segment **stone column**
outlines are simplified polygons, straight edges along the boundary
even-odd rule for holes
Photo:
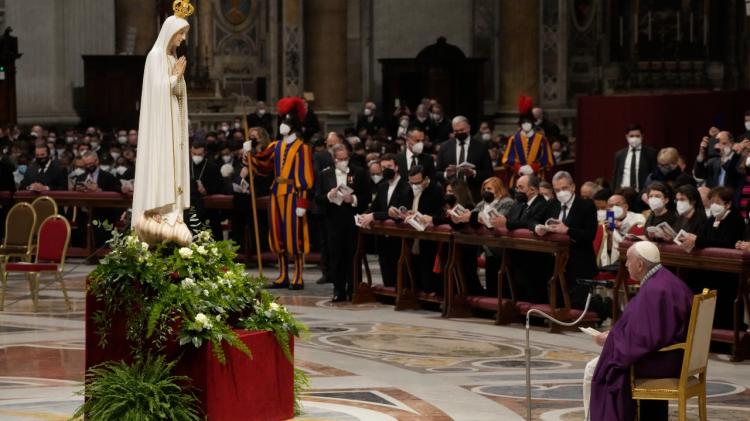
[[[116,50],[118,53],[126,50],[128,39],[128,33],[135,30],[135,47],[132,54],[139,55],[146,55],[154,43],[158,34],[157,11],[157,2],[153,0],[115,0],[116,32]]]
[[[282,38],[281,42],[282,48],[281,55],[279,56],[281,71],[281,96],[293,96],[302,94],[304,64],[303,59],[303,52],[304,50],[302,33],[303,29],[303,6],[301,0],[278,0],[282,2]]]
[[[322,111],[341,110],[346,109],[347,85],[347,0],[308,0],[304,2],[305,52],[305,90],[314,92],[316,100],[316,110]]]
[[[501,60],[499,83],[500,94],[499,103],[502,111],[517,114],[517,100],[520,93],[533,96],[535,103],[539,103],[540,44],[539,40],[540,14],[540,0],[527,0],[525,1],[504,1],[498,2],[499,12],[499,56]]]
[[[205,66],[211,69],[214,55],[213,34],[213,2],[210,0],[199,0],[196,7],[198,16],[199,28],[199,33],[193,36],[197,36],[198,48],[198,61],[199,66]]]

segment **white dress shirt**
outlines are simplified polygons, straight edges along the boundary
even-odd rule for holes
[[[631,187],[637,190],[639,189],[635,188],[641,186],[630,186],[630,172],[632,157],[632,148],[629,147],[627,151],[626,158],[624,164],[622,179],[620,187],[624,188],[627,187]],[[639,180],[638,175],[640,171],[640,162],[641,146],[636,149],[636,180]]]

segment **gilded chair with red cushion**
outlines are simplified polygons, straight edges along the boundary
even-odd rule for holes
[[[39,284],[42,273],[51,273],[61,285],[66,304],[69,310],[72,309],[63,278],[64,263],[71,235],[71,229],[67,219],[59,215],[52,215],[44,220],[40,226],[36,251],[36,257],[33,263],[26,262],[8,263],[5,268],[2,279],[2,287],[4,292],[6,288],[8,273],[13,272],[25,273],[29,282],[34,312],[37,310]],[[0,300],[0,311],[4,303]]]

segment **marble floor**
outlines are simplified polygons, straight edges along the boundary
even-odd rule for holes
[[[280,300],[311,328],[310,338],[296,343],[297,364],[311,377],[311,389],[303,396],[304,413],[299,420],[523,420],[526,414],[525,363],[525,331],[523,325],[495,326],[490,319],[473,318],[445,320],[437,312],[427,310],[395,312],[392,305],[376,303],[356,305],[330,303],[331,285],[315,285],[319,273],[313,266],[306,268],[306,289],[302,291],[280,291]],[[72,311],[66,310],[59,285],[43,285],[38,313],[32,312],[26,281],[20,277],[10,277],[5,311],[0,312],[0,420],[65,420],[83,400],[75,393],[81,389],[84,373],[84,305],[83,280],[93,267],[73,262],[66,280],[74,306]],[[586,334],[570,332],[552,335],[542,328],[531,328],[533,418],[540,420],[583,420],[580,383],[585,363],[597,354],[598,348]],[[712,355],[709,363],[708,416],[710,420],[750,419],[750,362],[730,363],[725,355]],[[696,400],[689,406],[691,419],[697,419]],[[377,264],[372,261],[371,266],[377,279]],[[672,407],[673,416],[676,420],[676,408]]]

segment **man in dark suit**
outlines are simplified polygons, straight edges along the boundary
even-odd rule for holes
[[[35,147],[35,161],[28,169],[19,187],[20,190],[30,190],[39,192],[53,190],[68,190],[67,176],[66,171],[50,158],[50,149],[44,144],[40,144]]]
[[[408,208],[412,205],[411,188],[407,180],[399,175],[398,167],[395,161],[395,156],[391,154],[386,154],[381,157],[381,164],[384,180],[378,186],[378,190],[367,212],[361,216],[361,224],[366,228],[375,220],[382,221],[397,218],[397,213],[393,208],[397,209],[403,206]],[[383,284],[391,287],[396,285],[397,263],[400,254],[401,242],[399,238],[378,237],[376,248],[378,252]]]
[[[427,128],[427,133],[431,142],[435,145],[447,141],[452,129],[451,124],[443,112],[443,107],[439,104],[434,104],[430,111],[430,117]]]
[[[418,212],[424,216],[428,216],[433,219],[442,215],[444,200],[442,188],[428,177],[424,168],[417,164],[409,170],[408,178],[411,189],[411,201],[410,212]],[[417,240],[412,247],[412,261],[414,265],[415,287],[420,290],[427,292],[442,292],[442,286],[440,278],[434,274],[433,269],[438,246],[435,242]]]
[[[539,192],[540,186],[540,180],[535,174],[520,176],[516,181],[515,197],[516,201],[507,217],[500,215],[493,220],[493,225],[498,228],[507,228],[508,230],[525,229],[533,230],[537,224],[543,223],[546,219],[548,203]],[[532,280],[543,279],[548,279],[552,261],[549,255],[543,253],[520,251],[510,251],[511,264],[509,268],[511,272],[518,295],[516,299],[537,303],[546,303],[548,299],[546,284],[533,282]]]
[[[597,212],[593,201],[574,196],[577,189],[571,175],[565,171],[559,171],[553,177],[552,183],[557,199],[549,203],[547,213],[543,219],[539,221],[534,230],[536,234],[542,236],[550,232],[568,235],[570,239],[569,258],[566,267],[565,273],[571,304],[574,308],[583,308],[586,297],[586,288],[579,285],[574,281],[579,278],[590,278],[597,274],[597,269],[593,244],[597,228]],[[545,221],[550,218],[560,220],[559,224],[546,226]],[[557,306],[562,306],[561,295],[558,294]]]
[[[328,276],[334,282],[333,302],[340,302],[351,298],[353,287],[353,261],[355,248],[351,245],[356,244],[357,236],[357,229],[353,217],[366,208],[369,198],[369,178],[364,170],[356,166],[349,165],[349,150],[342,144],[336,144],[332,149],[335,162],[334,166],[326,168],[318,178],[315,199],[317,206],[325,209],[325,231],[327,242],[330,246],[328,250]],[[346,193],[341,192],[341,186],[345,186],[352,190]]]
[[[626,129],[626,139],[628,143],[628,147],[619,150],[615,155],[614,169],[611,187],[613,191],[618,189],[630,187],[639,192],[643,189],[647,176],[653,172],[657,167],[657,153],[655,149],[642,145],[643,134],[641,128],[638,124],[631,124]],[[630,206],[642,207],[641,201],[637,200]]]
[[[206,210],[203,204],[204,197],[211,195],[219,194],[222,190],[223,181],[218,166],[211,160],[207,156],[207,149],[205,144],[201,142],[195,142],[191,148],[191,161],[190,165],[191,187],[191,205],[195,207],[195,211],[201,223],[208,220],[215,239],[222,239],[221,232],[220,217],[217,210]]]
[[[121,183],[119,179],[110,173],[101,169],[99,159],[97,152],[89,151],[83,154],[81,159],[83,166],[84,173],[74,178],[72,189],[81,192],[121,192]],[[107,208],[96,208],[91,216],[92,220],[107,221],[114,224],[118,221],[122,211],[117,209]],[[105,230],[97,227],[94,231],[94,240],[97,245],[102,245],[108,239],[109,233]],[[83,240],[85,231],[85,224],[79,224],[79,229],[75,234],[76,238],[76,242]],[[81,212],[86,213],[91,210],[81,209]],[[89,217],[78,219],[84,222]]]
[[[397,155],[396,158],[400,173],[403,178],[407,178],[411,168],[418,165],[421,166],[425,176],[429,178],[434,178],[435,166],[433,157],[429,153],[424,153],[425,139],[425,134],[424,130],[418,127],[412,127],[408,133],[406,143],[406,149]]]
[[[718,156],[708,157],[708,147],[709,141],[708,137],[704,137],[700,145],[699,154],[696,159],[693,175],[697,178],[705,180],[705,185],[710,188],[717,187],[731,187],[737,191],[745,177],[744,173],[740,173],[736,167],[741,157],[742,148],[736,149],[741,144],[735,144],[733,137],[728,131],[721,131],[716,136],[716,141],[714,148]]]
[[[463,116],[457,116],[451,121],[456,140],[449,140],[441,144],[436,165],[436,177],[441,181],[449,182],[457,177],[467,181],[475,202],[479,202],[481,198],[481,182],[493,175],[493,169],[487,146],[484,142],[471,141],[470,136],[470,126],[467,118]],[[475,168],[471,169],[456,168],[458,165],[465,162],[473,164]]]
[[[267,112],[266,104],[262,101],[258,101],[255,113],[248,114],[247,119],[249,127],[263,127],[272,139],[274,137],[273,124],[273,116]]]
[[[363,112],[358,118],[356,129],[358,134],[365,129],[368,135],[372,135],[377,134],[378,130],[383,126],[383,121],[376,113],[376,107],[374,102],[368,101],[365,105]]]
[[[320,260],[321,277],[316,282],[316,284],[323,284],[332,282],[332,279],[328,277],[329,251],[327,237],[325,230],[326,224],[326,210],[327,206],[321,206],[318,202],[314,202],[311,211],[310,223],[313,240],[317,240],[317,244],[320,254]],[[326,169],[334,167],[334,160],[332,154],[333,149],[336,145],[344,143],[343,136],[336,132],[329,132],[325,140],[325,149],[314,153],[313,158],[313,168],[315,174],[320,174]],[[315,180],[315,191],[318,192],[318,184],[323,180],[317,176]]]

